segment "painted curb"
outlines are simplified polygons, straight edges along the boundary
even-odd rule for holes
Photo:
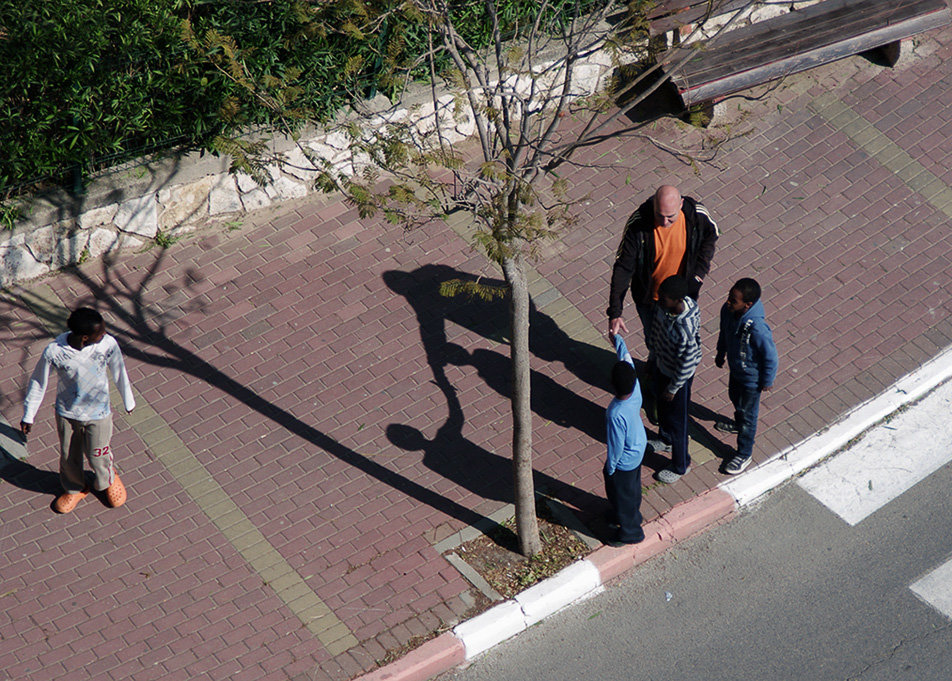
[[[603,591],[605,582],[622,574],[734,512],[733,497],[715,489],[674,507],[668,514],[645,525],[646,540],[638,544],[616,548],[605,546],[516,596],[463,623],[397,661],[359,677],[354,681],[424,681],[476,657],[500,643],[560,610]]]
[[[425,681],[436,675],[461,664],[465,661],[465,653],[463,643],[450,632],[446,632],[409,653],[400,659],[359,677],[356,681]]]
[[[467,661],[471,659],[556,612],[576,602],[600,592],[603,588],[597,568],[586,560],[581,560],[565,568],[553,576],[518,594],[515,598],[498,605],[454,628],[453,633],[462,643]]]
[[[492,608],[481,614],[456,626],[452,631],[462,642],[465,652],[465,659],[469,660],[501,642],[522,631],[526,628],[525,618],[521,607],[515,600],[509,600]]]
[[[665,525],[673,543],[677,543],[695,535],[716,522],[733,514],[735,510],[735,502],[733,496],[722,490],[715,488],[692,499],[677,505],[661,518],[661,522]]]
[[[656,519],[643,527],[646,537],[644,541],[635,545],[616,547],[603,546],[592,553],[586,559],[596,567],[603,583],[623,574],[634,567],[663,552],[670,548],[672,543],[660,519]]]
[[[734,480],[722,483],[717,487],[733,496],[739,508],[746,505],[829,456],[868,429],[900,408],[918,399],[952,376],[952,345],[915,371],[901,378],[883,393],[857,406],[829,428],[787,448]]]
[[[952,350],[951,346],[917,370],[900,379],[882,394],[858,406],[829,428],[787,448],[753,469],[673,508],[669,512],[644,526],[646,538],[641,544],[616,548],[603,546],[590,555],[506,602],[496,606],[422,646],[396,662],[359,677],[356,681],[424,681],[464,663],[557,611],[602,591],[605,583],[716,523],[733,515],[739,509],[840,449],[852,439],[900,408],[918,399],[952,376]]]
[[[533,586],[517,595],[514,600],[521,606],[527,628],[573,603],[603,590],[599,572],[596,567],[586,560],[581,560],[561,570],[555,575]]]

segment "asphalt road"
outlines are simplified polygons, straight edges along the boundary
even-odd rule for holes
[[[948,681],[952,678],[952,626],[949,617],[917,597],[909,587],[952,559],[952,464],[947,464],[852,527],[797,484],[788,484],[747,509],[735,519],[677,547],[609,586],[604,593],[549,619],[476,659],[468,668],[443,674],[441,681],[555,681],[572,679],[625,680],[783,680]],[[952,585],[944,585],[944,597],[948,600]],[[895,451],[899,463],[904,451]]]

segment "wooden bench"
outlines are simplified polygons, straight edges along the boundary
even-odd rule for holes
[[[649,36],[654,37],[671,32],[671,44],[676,45],[680,44],[680,29],[710,17],[724,15],[743,8],[751,4],[751,0],[662,0],[658,4],[651,8],[647,13]]]
[[[679,45],[675,43],[661,59],[666,77],[671,79],[685,109],[698,104],[712,106],[716,100],[738,91],[861,52],[882,48],[886,62],[893,67],[899,56],[900,40],[952,22],[947,0],[825,0],[820,3],[779,16],[721,33],[708,40]],[[679,26],[703,20],[711,10],[711,4],[705,0],[669,0],[656,6],[648,16],[650,31],[654,36],[672,30],[677,35]],[[749,5],[749,0],[713,0],[715,10],[719,15]]]

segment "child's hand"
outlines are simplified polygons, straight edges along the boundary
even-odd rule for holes
[[[28,435],[31,430],[32,424],[26,423],[21,421],[20,426],[21,433],[23,434],[24,440],[26,440]]]
[[[715,364],[717,368],[723,368],[725,362],[725,358],[723,355],[719,355],[715,357]]]

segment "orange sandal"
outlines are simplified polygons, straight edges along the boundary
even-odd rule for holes
[[[80,501],[88,495],[89,491],[88,488],[80,492],[76,493],[72,493],[66,492],[57,497],[53,504],[53,510],[58,513],[65,514],[73,511]]]
[[[126,490],[118,475],[115,475],[113,483],[104,491],[105,502],[108,507],[117,508],[121,506],[126,502],[127,496]]]

